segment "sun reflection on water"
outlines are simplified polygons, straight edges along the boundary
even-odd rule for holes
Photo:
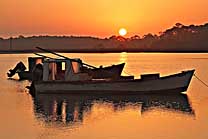
[[[128,55],[128,53],[126,52],[122,52],[122,54],[121,52],[119,56],[120,56],[119,62],[122,63],[127,63]]]

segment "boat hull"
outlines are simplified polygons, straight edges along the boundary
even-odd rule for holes
[[[32,80],[32,72],[28,71],[20,71],[22,72],[18,72],[19,80]]]
[[[189,70],[191,71],[184,71],[184,72],[168,76],[163,77],[159,77],[158,79],[145,80],[143,79],[129,80],[107,81],[92,81],[78,82],[56,81],[45,81],[33,82],[33,87],[34,85],[35,92],[42,93],[67,93],[74,94],[72,93],[79,94],[85,94],[89,93],[89,94],[93,93],[98,94],[109,94],[107,93],[114,94],[135,94],[150,93],[148,94],[157,93],[169,93],[182,92],[186,91],[189,85],[194,72],[194,70]]]

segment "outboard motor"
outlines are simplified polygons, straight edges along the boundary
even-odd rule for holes
[[[19,62],[15,67],[14,69],[10,69],[8,74],[7,72],[7,76],[9,77],[12,77],[14,74],[18,72],[25,71],[26,69],[25,64],[24,66],[23,62]]]

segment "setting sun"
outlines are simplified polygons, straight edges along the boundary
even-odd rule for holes
[[[121,28],[119,31],[119,35],[124,36],[127,34],[127,30],[125,28]]]

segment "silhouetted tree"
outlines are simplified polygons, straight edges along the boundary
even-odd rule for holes
[[[25,37],[23,35],[19,35],[18,38],[20,39],[24,39]]]
[[[140,39],[140,36],[136,35],[135,35],[131,37],[130,36],[130,40],[136,40]]]
[[[180,28],[182,28],[184,25],[180,23],[176,23],[175,26],[175,27]]]

